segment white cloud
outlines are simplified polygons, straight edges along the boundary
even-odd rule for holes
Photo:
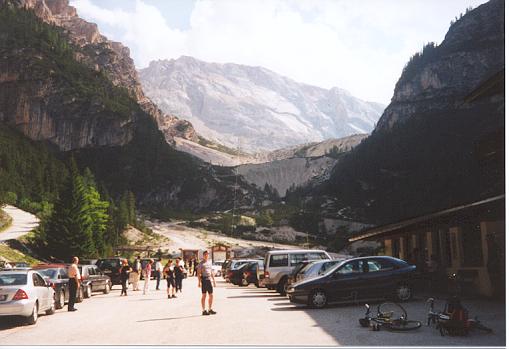
[[[335,0],[245,0],[197,1],[191,15],[189,29],[181,30],[172,26],[158,8],[139,0],[135,0],[134,9],[106,9],[96,5],[90,0],[76,0],[71,4],[77,8],[79,15],[98,24],[101,30],[130,47],[132,56],[138,67],[146,67],[151,60],[175,58],[185,55],[212,62],[232,62],[242,64],[263,66],[299,81],[328,88],[335,86],[347,89],[354,95],[367,100],[388,103],[392,95],[394,86],[406,61],[428,41],[442,41],[452,19],[470,5],[476,6],[486,0],[450,0],[445,2],[437,0],[369,0],[357,1]]]

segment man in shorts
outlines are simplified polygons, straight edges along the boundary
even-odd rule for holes
[[[212,265],[208,258],[209,256],[208,251],[204,251],[203,256],[203,260],[199,263],[197,267],[198,287],[201,287],[202,291],[201,305],[202,307],[202,315],[212,315],[217,313],[212,309],[213,297],[213,286],[216,287],[214,276],[212,270]],[[208,311],[206,310],[205,305],[206,297],[208,293]]]

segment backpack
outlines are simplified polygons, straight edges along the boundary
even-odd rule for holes
[[[462,306],[461,302],[457,297],[453,297],[447,301],[445,306],[444,313],[449,315],[449,320],[444,321],[441,326],[446,330],[448,334],[453,335],[459,335],[463,336],[468,334],[469,327],[468,314],[468,310]]]

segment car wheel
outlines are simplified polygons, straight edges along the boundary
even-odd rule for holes
[[[402,302],[410,300],[412,297],[412,292],[411,287],[405,284],[401,284],[396,287],[394,293],[397,300]]]
[[[64,307],[65,303],[65,294],[63,290],[61,290],[57,295],[56,293],[56,298],[55,305],[56,309],[61,309]]]
[[[318,289],[313,291],[309,297],[309,302],[308,300],[309,305],[310,305],[316,308],[322,308],[326,306],[328,301],[327,298],[326,292],[320,289]]]
[[[112,287],[110,282],[108,281],[105,286],[105,288],[103,292],[104,294],[108,294],[110,292],[111,288]]]
[[[87,285],[84,292],[84,298],[90,298],[92,293],[92,290],[91,285]]]
[[[45,313],[47,314],[45,315],[53,315],[55,312],[55,302],[53,301],[49,309],[47,309]]]
[[[285,277],[283,277],[279,282],[277,286],[276,287],[277,292],[284,296],[286,295],[286,290],[287,278]]]
[[[33,309],[32,314],[28,317],[26,321],[28,325],[33,325],[37,322],[38,316],[38,303],[36,300],[36,302]]]

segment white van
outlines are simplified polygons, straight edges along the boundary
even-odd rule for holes
[[[306,260],[310,261],[319,260],[331,259],[330,255],[326,252],[322,250],[275,250],[266,252],[264,264],[264,274],[263,285],[269,289],[276,289],[279,293],[284,294],[284,287],[287,281],[288,276],[296,265],[301,262]]]

